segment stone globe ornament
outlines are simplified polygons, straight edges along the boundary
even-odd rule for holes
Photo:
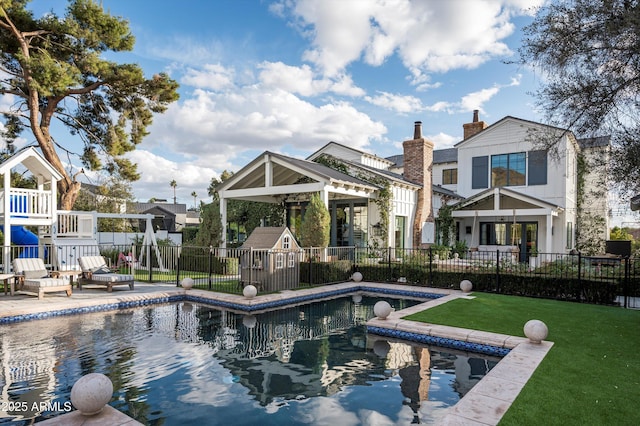
[[[460,282],[460,287],[461,291],[465,293],[469,293],[472,290],[473,286],[471,281],[465,279]]]
[[[393,310],[393,309],[390,304],[386,301],[378,301],[374,306],[374,313],[378,319],[386,319],[390,314]]]
[[[110,379],[102,373],[91,373],[82,377],[73,385],[70,396],[71,401],[74,407],[76,407],[81,414],[88,416],[97,414],[101,412],[107,403],[111,400],[113,393],[113,385]]]
[[[352,280],[355,282],[361,282],[363,278],[363,276],[361,272],[354,272],[352,276]]]
[[[194,280],[188,276],[181,281],[181,286],[186,290],[190,290],[192,289],[194,284]]]
[[[527,338],[533,343],[540,344],[548,335],[548,328],[546,324],[542,321],[533,319],[528,321],[524,326],[524,333]]]
[[[243,292],[244,297],[250,299],[254,298],[257,294],[257,289],[253,284],[252,286],[251,284],[244,287]]]

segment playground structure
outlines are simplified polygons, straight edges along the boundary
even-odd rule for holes
[[[150,263],[152,254],[156,257],[159,269],[163,270],[164,266],[153,229],[152,223],[153,215],[149,214],[105,213],[78,211],[61,211],[57,209],[57,182],[63,177],[31,146],[20,151],[0,165],[0,174],[2,178],[2,188],[0,188],[0,227],[4,235],[2,262],[4,272],[9,274],[12,258],[11,244],[22,247],[21,251],[14,257],[29,257],[50,258],[51,266],[61,271],[80,270],[78,260],[79,256],[100,255],[100,250],[97,238],[98,220],[102,218],[133,219],[142,219],[147,222],[142,245],[148,249],[143,251],[136,258],[134,249],[122,254],[118,261],[124,261],[126,266],[133,267]],[[36,178],[37,189],[14,188],[11,185],[11,172],[23,173],[25,169]],[[37,228],[38,233],[31,232],[26,227]],[[51,253],[47,253],[50,247]]]

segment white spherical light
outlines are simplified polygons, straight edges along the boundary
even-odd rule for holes
[[[355,282],[361,282],[363,278],[363,276],[361,272],[354,272],[352,276],[352,280]]]
[[[72,387],[70,398],[73,405],[84,415],[93,415],[99,413],[110,400],[113,393],[113,385],[110,379],[105,375],[98,373],[90,373],[80,378]]]
[[[473,286],[472,285],[471,281],[467,280],[462,280],[460,283],[460,289],[465,293],[467,293],[471,291]]]
[[[524,333],[527,338],[533,343],[539,343],[543,340],[548,336],[548,328],[545,323],[539,320],[529,320],[524,326]]]
[[[385,358],[389,352],[391,347],[389,343],[385,340],[376,340],[373,345],[373,352],[381,358]]]
[[[194,280],[188,276],[181,281],[181,285],[185,290],[189,290],[193,287],[194,283]]]
[[[389,316],[393,309],[389,303],[385,301],[378,301],[374,306],[374,314],[380,319],[385,319]]]
[[[249,298],[249,299],[254,298],[257,294],[257,288],[253,285],[248,285],[244,287],[243,292],[244,297]]]
[[[253,315],[245,315],[242,320],[243,324],[246,328],[253,328],[256,326],[257,322],[257,318]]]

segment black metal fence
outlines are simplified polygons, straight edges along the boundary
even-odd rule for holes
[[[475,290],[500,293],[640,308],[640,259],[632,257],[602,256],[586,256],[579,254],[542,253],[522,259],[520,253],[507,251],[475,251],[453,252],[447,249],[382,249],[349,247],[307,248],[298,251],[178,246],[164,246],[156,247],[135,245],[119,246],[114,245],[53,247],[42,245],[38,247],[12,247],[8,258],[41,256],[52,269],[78,269],[77,260],[80,256],[100,254],[114,270],[135,275],[136,281],[179,283],[186,277],[193,279],[195,288],[240,294],[245,285],[254,284],[262,293],[349,281],[355,271],[362,273],[365,281],[396,283],[442,288],[458,288],[461,281],[465,279],[472,281]]]

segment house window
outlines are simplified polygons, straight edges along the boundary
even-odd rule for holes
[[[444,169],[442,172],[442,181],[443,185],[452,184],[457,184],[457,170],[458,169],[455,168],[451,169]]]
[[[573,226],[572,222],[567,222],[567,226],[566,243],[566,248],[568,249],[572,249],[573,247]]]
[[[526,153],[522,152],[523,153],[516,153],[495,155],[491,156],[491,172],[492,186],[494,187],[507,186],[514,186],[525,185],[526,169]]]
[[[282,253],[277,253],[276,256],[275,268],[278,269],[283,269],[284,267],[284,254]]]
[[[291,251],[288,255],[288,268],[293,268],[295,267],[296,259],[296,253],[292,252]]]
[[[527,181],[528,185],[547,185],[547,152],[544,150],[538,150],[536,151],[529,151],[528,156],[528,172]]]
[[[287,235],[286,234],[283,238],[282,243],[283,249],[290,249],[290,237]]]
[[[472,157],[472,189],[479,189],[488,187],[488,156],[484,156],[480,157]]]

